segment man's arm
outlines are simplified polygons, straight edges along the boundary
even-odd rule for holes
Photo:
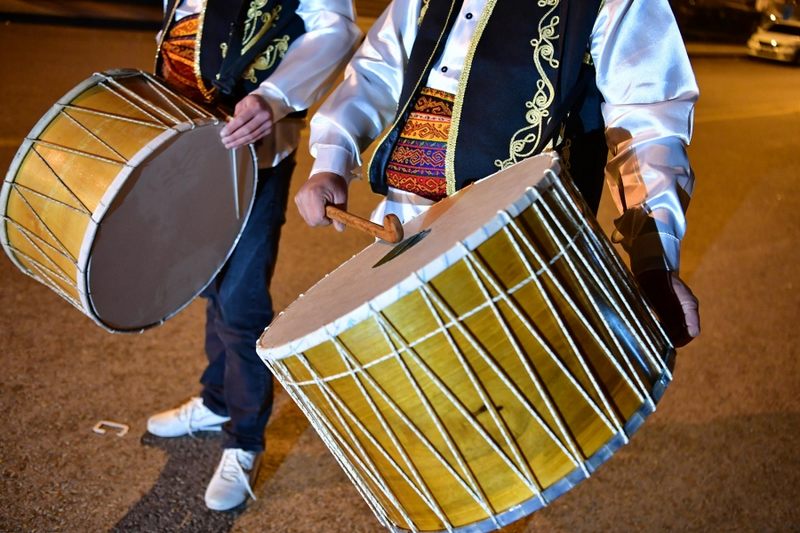
[[[354,170],[362,164],[360,154],[389,124],[395,113],[402,86],[402,76],[415,37],[421,0],[395,0],[375,22],[362,45],[353,57],[345,72],[344,80],[326,100],[311,120],[310,151],[315,160],[310,179],[296,195],[295,201],[305,221],[312,226],[326,225],[332,223],[324,214],[324,203],[330,203],[334,190],[338,199],[342,193],[341,186],[344,182],[343,200],[335,203],[346,203],[347,185],[352,178]]]
[[[621,243],[630,255],[632,269],[676,345],[683,345],[699,333],[699,318],[696,299],[679,277],[680,243],[686,228],[685,214],[693,188],[694,178],[686,151],[691,135],[694,105],[698,96],[698,88],[676,23],[666,0],[650,0],[643,2],[628,0],[607,0],[600,12],[593,33],[591,52],[597,71],[597,85],[604,97],[603,112],[611,158],[606,168],[606,177],[615,201],[622,214],[615,222]]]
[[[306,32],[292,43],[276,70],[256,89],[237,104],[234,113],[234,117],[222,131],[222,142],[229,148],[253,142],[271,133],[273,124],[292,112],[303,110],[311,106],[330,88],[343,65],[350,56],[362,35],[355,23],[355,13],[352,0],[301,0],[297,13],[304,21]]]

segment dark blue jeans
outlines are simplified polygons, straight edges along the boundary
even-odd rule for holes
[[[218,275],[202,293],[207,300],[206,337],[205,343],[208,365],[200,379],[203,389],[201,395],[205,405],[214,412],[232,418],[223,427],[224,434],[223,447],[259,451],[264,451],[264,431],[272,410],[273,394],[273,382],[271,374],[256,354],[256,341],[274,316],[269,287],[277,255],[281,228],[284,223],[291,175],[295,165],[294,153],[274,168],[260,170],[254,203],[249,220],[234,251]]]

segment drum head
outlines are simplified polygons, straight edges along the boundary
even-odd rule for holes
[[[371,303],[379,309],[392,303],[416,287],[414,272],[427,281],[464,255],[457,247],[459,242],[472,239],[478,244],[487,238],[487,222],[495,218],[499,209],[514,209],[515,202],[522,201],[526,208],[532,201],[524,197],[526,189],[534,187],[546,177],[548,169],[558,172],[556,159],[551,155],[545,154],[524,161],[507,170],[484,179],[471,185],[469,194],[458,193],[439,202],[425,213],[404,224],[405,241],[426,230],[431,230],[421,240],[396,257],[377,267],[372,267],[396,246],[382,241],[375,242],[323,279],[292,304],[273,322],[262,336],[259,345],[266,357],[279,358],[322,342],[363,317],[354,317],[366,303]],[[301,347],[293,341],[303,338]],[[495,232],[502,226],[498,223]]]
[[[121,184],[118,190],[109,192],[110,204],[102,219],[91,248],[86,276],[86,286],[90,304],[98,320],[108,328],[117,331],[135,331],[159,324],[187,305],[214,277],[230,254],[247,219],[254,195],[256,168],[252,148],[235,150],[237,182],[234,186],[233,155],[220,144],[219,132],[224,124],[206,124],[174,136],[154,148]]]

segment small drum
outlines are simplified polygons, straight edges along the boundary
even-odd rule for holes
[[[497,529],[544,506],[588,476],[626,442],[653,410],[671,378],[670,368],[674,350],[635,287],[632,278],[569,185],[559,180],[556,158],[542,154],[472,185],[404,225],[405,236],[429,230],[429,234],[389,261],[373,267],[392,247],[377,241],[318,283],[274,321],[259,340],[259,354],[297,403],[385,527],[394,530],[427,531],[485,531]]]
[[[0,192],[3,222],[0,234],[5,251],[21,270],[48,286],[102,326],[113,332],[138,331],[161,323],[188,304],[216,274],[232,250],[247,219],[254,196],[256,165],[253,148],[227,151],[218,138],[224,122],[223,114],[200,107],[173,91],[151,75],[136,70],[117,70],[91,76],[56,103],[33,129],[16,154]]]

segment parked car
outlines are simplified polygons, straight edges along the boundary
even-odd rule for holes
[[[785,20],[770,23],[757,29],[747,42],[748,52],[750,56],[800,64],[800,21],[790,20]]]

